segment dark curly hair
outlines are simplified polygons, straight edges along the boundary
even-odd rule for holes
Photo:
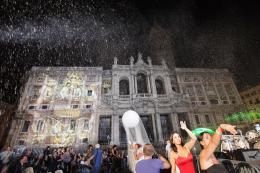
[[[175,144],[173,142],[173,136],[174,134],[178,134],[180,137],[181,139],[181,146],[184,146],[184,141],[182,135],[181,137],[177,132],[173,132],[171,135],[170,140],[172,150],[177,153],[177,148]]]

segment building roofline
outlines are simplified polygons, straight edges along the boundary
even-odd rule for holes
[[[209,68],[176,68],[176,72],[225,72],[230,73],[230,71],[226,68],[211,68],[213,69]]]

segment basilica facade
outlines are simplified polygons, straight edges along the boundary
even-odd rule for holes
[[[130,57],[128,65],[121,65],[115,57],[111,70],[105,70],[101,67],[33,67],[29,74],[29,78],[24,88],[20,101],[15,121],[13,122],[9,137],[9,143],[13,146],[21,145],[58,146],[74,146],[86,143],[117,144],[123,146],[127,144],[126,135],[122,123],[122,116],[124,112],[131,109],[137,112],[141,118],[149,138],[154,143],[161,143],[167,140],[173,131],[182,133],[179,126],[179,121],[186,121],[190,129],[197,127],[208,127],[213,128],[224,121],[225,116],[236,111],[241,108],[242,101],[232,78],[232,74],[226,69],[176,68],[168,65],[162,58],[160,64],[154,65],[150,57],[143,57],[140,53],[135,57]]]

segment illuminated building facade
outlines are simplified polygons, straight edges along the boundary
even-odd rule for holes
[[[241,92],[240,93],[242,99],[246,106],[248,110],[260,110],[260,84],[258,85],[257,85],[251,88],[248,88],[248,89]]]
[[[135,110],[140,116],[151,141],[155,143],[159,143],[167,140],[171,132],[176,131],[180,131],[179,124],[179,120],[185,120],[191,129],[198,126],[209,127],[215,126],[224,121],[224,116],[236,111],[240,107],[242,102],[232,78],[228,70],[224,69],[208,69],[174,68],[174,70],[169,69],[163,58],[160,65],[153,65],[151,59],[147,57],[147,63],[143,61],[143,56],[139,53],[135,63],[134,57],[130,57],[130,64],[126,65],[119,65],[117,58],[114,58],[114,63],[111,70],[105,70],[101,67],[33,67],[29,75],[29,78],[21,97],[16,120],[13,124],[10,134],[12,137],[11,143],[13,146],[20,145],[39,145],[43,146],[47,145],[60,146],[79,145],[83,143],[94,143],[98,142],[102,144],[112,143],[122,145],[126,145],[126,136],[123,128],[121,119],[124,112],[130,109]]]

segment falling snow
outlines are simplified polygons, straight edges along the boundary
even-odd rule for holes
[[[155,22],[159,23],[168,34],[172,44],[172,48],[178,67],[228,68],[233,72],[236,82],[240,88],[255,84],[260,82],[260,70],[258,70],[260,63],[260,29],[258,13],[259,9],[255,8],[253,4],[234,4],[230,1],[225,2],[213,0],[211,5],[205,1],[164,1],[160,3],[156,0],[143,2],[122,0],[109,2],[104,0],[96,1],[80,2],[69,0],[59,1],[55,0],[25,1],[12,1],[4,0],[0,5],[0,65],[0,99],[13,103],[18,101],[21,87],[26,79],[26,74],[32,66],[102,66],[106,68],[111,67],[113,57],[118,56],[120,65],[129,63],[129,57],[140,51],[146,56],[150,55],[150,46],[149,33]]]

